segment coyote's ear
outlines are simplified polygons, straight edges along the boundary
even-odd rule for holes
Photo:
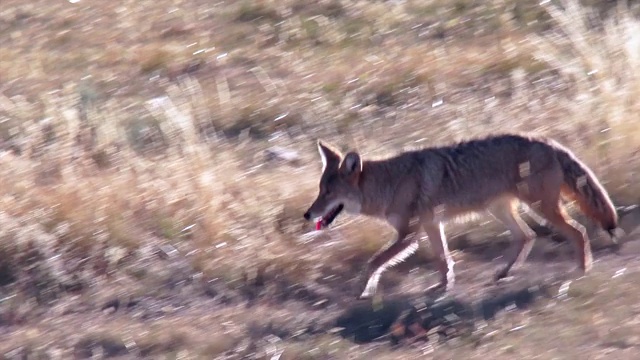
[[[325,143],[320,140],[319,139],[317,143],[319,154],[320,154],[323,166],[322,171],[324,171],[328,166],[337,167],[340,162],[341,158],[341,154],[336,150],[335,150],[329,145]]]
[[[362,170],[362,165],[360,155],[356,152],[348,152],[344,158],[340,166],[340,169],[343,175],[355,180],[359,175]]]

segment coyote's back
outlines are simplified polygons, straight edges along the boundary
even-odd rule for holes
[[[422,179],[418,179],[423,192],[419,198],[423,209],[439,205],[453,214],[458,206],[461,212],[468,210],[486,210],[498,197],[514,197],[536,207],[540,206],[545,197],[553,198],[550,202],[559,201],[559,193],[577,201],[581,209],[609,231],[616,228],[617,224],[616,212],[606,192],[590,169],[580,161],[567,149],[551,139],[536,137],[507,134],[461,142],[454,145],[420,150],[403,154],[395,159],[401,160],[406,155],[410,161],[421,165],[417,168],[430,173]]]
[[[441,275],[440,286],[449,287],[453,284],[453,264],[447,247],[442,224],[448,219],[476,211],[488,211],[508,228],[514,239],[513,255],[506,258],[506,266],[499,271],[497,278],[505,277],[512,266],[523,262],[531,248],[535,234],[520,217],[516,207],[521,201],[541,215],[561,233],[576,245],[579,268],[587,271],[591,266],[591,252],[584,228],[568,217],[563,208],[560,199],[562,195],[575,200],[582,211],[600,224],[605,230],[612,232],[617,226],[617,215],[608,195],[591,170],[568,150],[556,142],[546,138],[506,134],[462,142],[453,145],[406,152],[384,160],[363,161],[357,152],[349,152],[344,156],[326,144],[318,143],[324,166],[318,197],[304,216],[308,219],[317,218],[322,225],[328,226],[343,209],[355,213],[385,218],[397,231],[398,237],[371,259],[364,274],[367,280],[363,296],[370,296],[374,292],[379,275],[385,268],[403,260],[417,248],[415,237],[410,236],[422,228],[427,233],[432,247],[440,256],[436,262]]]

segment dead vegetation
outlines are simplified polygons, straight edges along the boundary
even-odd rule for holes
[[[638,345],[638,340],[624,334],[637,315],[628,304],[634,284],[610,282],[600,273],[593,282],[600,290],[577,294],[570,304],[507,315],[470,339],[443,345],[428,344],[393,350],[380,344],[357,346],[329,331],[331,318],[348,304],[360,265],[393,234],[380,223],[345,216],[331,232],[312,237],[301,215],[315,194],[319,169],[314,140],[326,137],[344,148],[357,147],[367,156],[380,156],[409,147],[430,145],[500,131],[536,132],[554,137],[574,150],[597,172],[618,205],[639,204],[640,138],[638,107],[640,54],[637,9],[590,1],[577,2],[427,1],[374,2],[329,0],[320,2],[249,0],[214,3],[207,1],[30,2],[5,0],[0,13],[0,169],[0,322],[4,336],[0,348],[7,358],[34,356],[46,358],[135,356],[229,357],[334,358],[374,352],[377,358],[396,358],[399,350],[410,356],[427,353],[472,357],[487,354],[528,357],[544,342],[553,356],[563,356],[563,344],[549,341],[550,327],[580,347],[588,340],[607,343],[623,357]],[[382,286],[398,292],[425,284],[425,265],[407,283],[402,276],[421,263],[416,259],[385,276]],[[461,259],[476,241],[455,227],[452,241]],[[492,258],[471,262],[489,271]],[[602,313],[604,307],[625,308],[623,313]],[[527,330],[511,332],[524,323]],[[428,251],[415,257],[429,259]]]

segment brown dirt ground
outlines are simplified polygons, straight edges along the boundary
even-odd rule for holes
[[[36,358],[162,358],[275,359],[279,353],[283,359],[315,358],[319,359],[374,358],[478,358],[489,356],[499,359],[524,358],[597,358],[613,356],[618,359],[634,359],[640,349],[640,334],[636,323],[640,320],[640,308],[637,304],[640,242],[637,232],[639,212],[633,211],[622,217],[624,227],[631,232],[616,252],[603,248],[594,250],[594,270],[585,277],[578,278],[570,272],[574,265],[571,246],[554,236],[540,236],[526,265],[509,279],[498,284],[489,280],[500,262],[500,255],[508,242],[504,235],[476,234],[492,240],[455,252],[457,281],[455,289],[444,299],[431,303],[434,299],[425,295],[423,289],[436,280],[436,273],[414,259],[384,274],[379,297],[370,302],[353,300],[354,281],[345,274],[329,274],[312,284],[279,284],[277,279],[261,279],[259,274],[243,288],[222,287],[180,274],[180,256],[154,259],[155,265],[171,269],[171,274],[163,279],[174,284],[158,288],[157,293],[131,294],[119,279],[99,280],[93,288],[76,296],[66,296],[50,307],[38,307],[38,313],[18,318],[3,318],[0,337],[0,351],[7,359]],[[411,337],[424,330],[427,336]],[[113,289],[123,289],[115,298]]]

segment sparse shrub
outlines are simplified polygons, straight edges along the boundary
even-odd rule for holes
[[[139,55],[139,64],[141,73],[145,74],[149,74],[157,71],[166,70],[169,66],[172,58],[171,54],[167,51],[163,49],[143,49]]]
[[[279,15],[276,10],[268,5],[266,1],[260,0],[243,0],[235,18],[238,22],[249,22],[262,20],[275,22],[280,19]]]
[[[141,154],[145,154],[158,151],[164,148],[166,145],[163,134],[157,120],[149,116],[144,116],[142,117],[130,118],[124,125],[130,146],[137,152]]]

